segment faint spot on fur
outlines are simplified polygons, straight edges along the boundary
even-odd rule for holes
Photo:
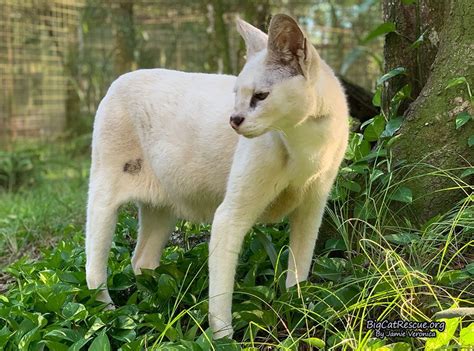
[[[123,169],[123,171],[132,175],[136,175],[137,174],[141,171],[142,165],[142,159],[138,158],[140,159],[131,160],[127,161],[124,166]]]
[[[290,160],[290,155],[288,149],[285,147],[284,146],[283,153],[283,164],[285,168],[288,164]]]

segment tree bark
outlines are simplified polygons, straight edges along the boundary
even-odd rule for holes
[[[419,0],[418,4],[405,5],[400,1],[385,0],[383,4],[383,13],[385,22],[392,22],[396,24],[397,32],[388,34],[385,39],[384,55],[386,72],[398,67],[406,67],[408,75],[399,76],[389,81],[385,88],[383,107],[387,109],[391,98],[404,84],[410,84],[412,89],[412,97],[416,98],[426,83],[430,74],[431,66],[437,54],[440,34],[448,7],[447,1],[429,0]],[[400,105],[400,114],[408,108],[409,102]],[[414,44],[418,39],[422,39],[418,48]]]
[[[407,83],[412,85],[412,103],[400,107],[398,114],[404,114],[405,118],[394,146],[393,154],[396,162],[404,160],[409,165],[416,165],[411,172],[402,172],[411,179],[408,183],[414,194],[414,212],[411,219],[423,222],[437,214],[450,210],[461,199],[473,191],[472,178],[454,179],[441,170],[453,170],[449,173],[458,176],[461,172],[460,167],[472,166],[474,150],[467,145],[468,137],[474,133],[474,122],[470,121],[457,131],[455,124],[456,116],[463,111],[473,114],[472,102],[465,84],[448,89],[446,87],[452,78],[463,77],[472,84],[474,76],[472,60],[474,53],[474,2],[467,0],[450,1],[420,0],[412,5],[403,5],[396,1],[384,0],[384,18],[396,22],[397,32],[387,35],[385,45],[386,72],[401,65],[407,69],[407,74],[391,80],[384,88],[383,109],[387,112],[390,99],[400,87]],[[423,32],[424,41],[417,48],[412,45]]]

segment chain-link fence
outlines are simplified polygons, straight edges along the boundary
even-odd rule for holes
[[[64,71],[64,50],[74,39],[73,35],[78,25],[80,7],[78,2],[69,0],[44,1],[38,0],[0,0],[0,83],[1,87],[0,100],[0,138],[32,137],[42,137],[55,134],[63,130],[65,123],[65,108],[67,77]]]
[[[337,4],[325,1],[229,1],[220,0],[206,1],[90,0],[0,0],[0,146],[19,138],[50,139],[68,130],[78,133],[89,130],[95,109],[110,83],[120,74],[138,68],[163,67],[188,71],[239,73],[244,52],[243,44],[233,26],[236,14],[265,30],[271,14],[279,12],[289,13],[298,19],[323,57],[338,71],[368,89],[379,71],[373,52],[381,51],[381,42],[372,43],[370,48],[357,46],[360,40],[380,19],[380,11],[373,1],[341,1]]]

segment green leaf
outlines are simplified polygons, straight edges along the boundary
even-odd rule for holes
[[[386,81],[396,76],[401,75],[406,73],[406,69],[403,67],[398,67],[394,69],[385,74],[377,80],[377,85],[381,85],[382,84]]]
[[[445,328],[443,332],[435,331],[437,335],[433,338],[427,340],[425,346],[425,351],[433,351],[438,349],[444,346],[448,346],[449,342],[453,339],[455,332],[460,322],[460,318],[453,318],[449,319],[440,319],[439,322],[445,322],[446,324]]]
[[[255,231],[256,237],[262,245],[264,248],[271,262],[274,269],[276,269],[277,261],[277,257],[278,255],[274,246],[271,240],[271,237],[266,235],[262,232],[260,230],[256,229]]]
[[[473,263],[469,263],[469,264],[465,266],[464,270],[469,273],[469,274],[474,275],[474,261]]]
[[[413,200],[412,193],[411,189],[401,186],[403,187],[400,187],[394,192],[389,196],[390,199],[396,201],[404,203],[411,203]]]
[[[129,329],[124,329],[122,330],[118,330],[113,333],[112,336],[115,339],[124,342],[130,342],[136,339],[136,334],[135,330]]]
[[[96,318],[94,322],[85,335],[84,338],[87,339],[93,335],[94,333],[100,329],[105,326],[105,324],[100,318]]]
[[[417,1],[415,0],[402,0],[402,3],[405,5],[411,5],[415,3]]]
[[[311,346],[318,347],[316,348],[323,349],[325,346],[325,342],[321,339],[313,337],[310,338],[302,339],[302,341]]]
[[[436,280],[439,284],[447,286],[452,286],[472,279],[472,278],[468,272],[461,270],[448,270],[450,271],[445,271],[440,274],[436,277]]]
[[[110,287],[109,286],[109,290],[124,290],[134,285],[135,283],[134,279],[131,278],[134,277],[130,274],[125,273],[121,272],[119,272],[115,274],[111,277],[112,283]]]
[[[236,315],[237,319],[241,319],[246,322],[248,323],[252,322],[258,324],[263,324],[263,317],[264,313],[265,312],[260,309],[256,309],[258,310],[250,310],[235,312],[235,317]]]
[[[104,330],[104,331],[99,334],[93,341],[88,350],[91,351],[107,351],[111,350],[111,347],[110,342]]]
[[[381,105],[381,97],[382,89],[379,85],[376,90],[373,97],[372,102],[373,105],[377,107],[380,107]]]
[[[362,40],[362,44],[365,44],[371,41],[376,38],[386,34],[392,32],[396,31],[396,27],[395,23],[391,22],[385,22],[387,23],[383,23],[378,26],[373,30]]]
[[[377,338],[372,338],[367,342],[366,346],[367,345],[365,349],[367,351],[378,351],[385,343],[385,341]]]
[[[472,136],[469,136],[468,141],[468,146],[471,147],[474,145],[474,135],[470,135]]]
[[[163,299],[163,300],[167,300],[171,298],[173,295],[177,293],[178,289],[176,281],[173,277],[167,274],[161,274],[158,279],[157,293],[159,297]]]
[[[446,89],[448,89],[459,85],[464,83],[467,84],[467,81],[465,77],[457,77],[450,80],[445,88]]]
[[[459,342],[460,346],[463,347],[474,346],[474,322],[472,323],[471,323],[466,327],[462,329],[461,329],[460,333]]]
[[[386,145],[387,148],[391,148],[397,141],[401,136],[402,135],[396,135],[389,139],[389,140]]]
[[[415,234],[407,232],[408,233],[401,233],[391,234],[384,236],[386,240],[392,243],[399,245],[407,245],[420,240],[419,236]]]
[[[360,125],[359,129],[362,130],[368,125],[372,123],[374,120],[374,118],[371,118],[367,120]]]
[[[347,167],[351,172],[358,174],[365,175],[369,169],[368,164],[363,162],[356,164],[352,164]]]
[[[11,337],[15,335],[15,332],[11,332],[7,327],[8,326],[4,326],[0,331],[0,348],[3,349],[3,348]]]
[[[378,169],[374,169],[372,173],[370,175],[370,182],[374,182],[377,179],[384,175],[384,172]]]
[[[121,329],[134,329],[136,328],[136,324],[134,320],[130,317],[128,316],[122,315],[118,317],[114,324],[115,324],[115,327]]]
[[[463,111],[456,116],[456,122],[455,120],[456,128],[457,129],[459,129],[460,128],[469,121],[472,117],[467,111]]]
[[[460,178],[463,178],[471,175],[474,174],[474,167],[469,167],[471,168],[466,169],[461,173]]]
[[[374,150],[371,151],[366,155],[357,161],[358,162],[363,162],[370,161],[370,160],[383,158],[387,156],[387,150],[379,146],[379,147]]]
[[[216,340],[215,341],[216,351],[239,351],[242,349],[241,348],[236,341],[228,338],[224,338]]]
[[[51,330],[51,331],[44,335],[44,339],[55,339],[60,341],[63,340],[67,340],[73,342],[75,342],[81,339],[82,339],[82,335],[78,332],[74,330],[65,328],[59,328],[57,329]],[[86,337],[87,340],[90,337]]]
[[[262,285],[257,286],[247,287],[242,287],[237,290],[237,293],[240,293],[245,295],[247,300],[254,299],[258,301],[262,301],[271,302],[275,297],[275,291],[266,286]]]
[[[200,346],[202,350],[208,350],[212,349],[212,333],[210,329],[207,329],[196,341],[196,343]]]
[[[345,179],[340,181],[340,184],[347,189],[348,189],[353,192],[355,192],[357,193],[361,191],[361,188],[359,184],[351,180]]]
[[[81,320],[85,319],[88,315],[88,313],[84,305],[83,305],[79,303],[71,302],[67,302],[64,306],[62,312],[63,316],[67,319],[72,320]]]
[[[49,340],[44,341],[43,339],[42,344],[43,342],[45,346],[46,345],[48,350],[61,351],[66,351],[70,348],[64,344],[57,342]]]
[[[47,324],[47,320],[42,316],[38,314],[31,314],[32,319],[24,319],[22,324],[20,326],[20,333],[24,333],[18,343],[18,349],[23,350],[28,350],[30,343],[40,339],[39,329]]]
[[[375,117],[374,117],[372,121],[367,126],[364,131],[364,139],[370,142],[375,141],[377,141],[384,130],[385,128],[385,119],[383,116],[379,115]]]
[[[313,273],[318,276],[325,279],[329,280],[336,281],[340,280],[347,264],[347,262],[345,259],[339,258],[318,257],[315,261],[313,268]]]
[[[403,120],[403,117],[394,117],[396,118],[391,118],[387,123],[384,131],[381,135],[381,137],[390,137],[394,135],[400,128],[402,124]]]
[[[364,139],[363,135],[359,133],[351,133],[349,140],[348,149],[347,147],[345,158],[349,160],[353,160],[357,161],[365,156],[370,153],[370,143]]]
[[[333,238],[329,238],[331,239],[326,240],[325,245],[325,249],[327,250],[336,251],[340,250],[341,251],[346,251],[347,249],[346,245],[343,239],[339,238],[340,239]]]
[[[387,157],[387,150],[382,147],[379,145],[377,148],[371,151],[370,152],[370,153],[365,156],[359,161],[357,162],[364,161],[369,161],[375,159],[379,159]]]
[[[243,284],[247,286],[251,286],[255,285],[256,279],[257,274],[258,264],[253,264],[248,270],[243,280]]]
[[[410,345],[408,343],[404,342],[397,342],[391,344],[385,345],[376,349],[378,351],[412,351],[412,349]]]
[[[398,90],[392,98],[390,102],[390,114],[391,118],[397,114],[399,107],[402,102],[403,101],[411,98],[411,93],[412,89],[410,84],[405,84],[402,88]]]

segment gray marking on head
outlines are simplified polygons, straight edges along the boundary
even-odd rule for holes
[[[301,69],[298,69],[299,65],[283,65],[267,61],[265,73],[265,80],[267,85],[270,86],[285,80],[302,74]]]
[[[141,170],[142,166],[142,159],[138,158],[139,159],[131,160],[127,161],[124,165],[123,170],[123,172],[130,173],[128,174],[134,175],[138,174]]]
[[[270,66],[266,61],[262,80],[259,85],[255,89],[254,93],[251,98],[249,106],[252,108],[256,108],[260,100],[265,100],[256,98],[256,94],[263,94],[271,92],[273,86],[281,82],[296,76],[301,75],[293,66],[287,65],[283,66],[270,64]]]

